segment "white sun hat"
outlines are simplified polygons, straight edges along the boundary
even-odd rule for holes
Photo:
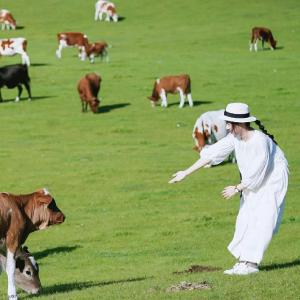
[[[222,119],[229,122],[240,123],[245,123],[252,122],[256,120],[256,117],[250,115],[250,113],[248,105],[243,103],[229,103],[226,107],[224,114],[221,118]]]

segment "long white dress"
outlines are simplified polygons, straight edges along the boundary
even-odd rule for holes
[[[234,149],[235,151],[238,167],[240,171],[244,188],[241,199],[240,208],[237,218],[235,231],[233,239],[228,246],[228,250],[239,260],[260,263],[263,257],[264,252],[268,246],[274,233],[279,229],[283,212],[288,183],[288,164],[283,152],[269,137],[260,131],[254,130],[253,134],[249,140],[245,141],[239,139],[230,134],[210,147],[204,149],[201,153],[202,159],[209,159],[215,164],[221,163]]]

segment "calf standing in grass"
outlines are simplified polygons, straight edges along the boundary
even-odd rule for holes
[[[257,47],[258,41],[259,40],[263,41],[262,42],[262,47],[264,50],[264,42],[268,42],[272,51],[277,48],[276,47],[277,42],[273,37],[271,30],[267,28],[261,27],[255,27],[251,29],[253,30],[252,31],[250,45],[250,50],[251,52],[254,46],[254,50],[257,51],[258,49],[258,45]]]
[[[17,64],[16,65],[12,65],[6,66],[0,68],[0,102],[2,102],[3,101],[1,93],[1,88],[5,86],[10,89],[17,87],[18,89],[18,95],[15,100],[16,102],[20,100],[21,95],[23,88],[22,89],[22,84],[24,85],[28,93],[28,100],[31,100],[30,79],[29,75],[28,74],[28,70],[27,65]]]
[[[116,11],[115,4],[109,1],[104,0],[100,0],[96,2],[95,7],[95,20],[96,22],[99,18],[100,22],[103,18],[105,14],[106,16],[105,21],[109,21],[108,22],[112,19],[114,22],[118,22],[118,16]]]
[[[88,57],[91,63],[95,63],[94,62],[95,57],[99,57],[100,55],[101,60],[106,59],[106,62],[110,61],[109,60],[107,48],[109,47],[107,43],[105,42],[96,42],[92,44],[90,44],[88,43],[85,47],[86,56]]]
[[[12,29],[15,30],[16,28],[16,22],[10,11],[6,10],[7,9],[4,9],[0,10],[0,19],[1,29],[3,30],[8,29],[8,30]]]
[[[16,286],[20,288],[29,294],[37,294],[41,289],[41,284],[39,276],[39,268],[37,263],[32,255],[31,255],[26,246],[19,248],[15,256],[16,264],[15,274],[14,277]],[[0,275],[2,271],[6,272],[6,262],[7,264],[5,242],[3,239],[0,243]]]
[[[24,37],[20,37],[18,38],[0,39],[0,57],[3,56],[13,56],[17,54],[21,55],[22,63],[22,64],[26,64],[28,67],[30,64],[30,60],[28,55],[26,51],[27,51],[27,41]]]
[[[174,76],[168,76],[155,80],[154,87],[152,92],[152,96],[148,97],[151,101],[152,106],[155,106],[159,99],[161,98],[162,101],[161,104],[162,107],[168,107],[167,100],[167,94],[169,93],[173,94],[178,93],[180,94],[180,102],[179,106],[181,109],[184,105],[186,95],[188,100],[190,108],[193,106],[193,102],[191,94],[191,83],[190,76],[186,74],[182,75]]]
[[[82,112],[86,112],[87,110],[87,105],[89,105],[91,109],[94,113],[97,113],[100,102],[98,98],[98,93],[100,89],[101,80],[102,80],[100,76],[99,76],[95,73],[88,73],[84,77],[80,79],[77,85],[77,89],[80,96],[81,101],[82,105]]]
[[[9,299],[17,299],[15,282],[16,262],[16,254],[21,249],[21,245],[25,242],[29,234],[34,231],[44,229],[51,225],[60,224],[65,221],[65,216],[58,208],[53,198],[46,189],[41,189],[31,194],[21,195],[15,195],[8,193],[0,193],[0,240],[5,239],[5,245],[7,250],[6,257],[7,258],[6,269],[8,280],[8,295]]]

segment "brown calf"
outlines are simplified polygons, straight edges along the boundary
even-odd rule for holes
[[[86,112],[87,111],[87,107],[88,103],[91,109],[94,113],[97,113],[100,102],[98,98],[98,93],[100,89],[101,80],[102,80],[100,76],[99,76],[95,73],[88,73],[84,77],[80,79],[77,85],[77,89],[80,96],[81,101],[82,105],[82,112]]]
[[[63,32],[57,34],[57,37],[59,45],[57,50],[56,51],[56,56],[61,59],[61,53],[63,48],[70,47],[76,47],[78,48],[80,52],[79,56],[83,61],[86,57],[86,53],[85,48],[88,44],[88,39],[86,35],[82,33],[78,32]]]
[[[277,42],[273,37],[271,30],[267,28],[261,27],[255,27],[251,29],[253,30],[252,31],[250,45],[250,51],[252,51],[253,47],[253,45],[256,52],[258,49],[257,44],[259,39],[260,40],[262,41],[262,47],[264,50],[264,42],[268,42],[272,50],[276,49],[276,46]]]
[[[107,49],[108,48],[108,44],[105,42],[96,42],[92,44],[87,44],[85,47],[86,54],[89,58],[91,63],[94,63],[94,58],[100,56],[102,61],[105,57],[107,62],[109,61]]]
[[[14,276],[16,267],[16,254],[31,232],[43,229],[51,225],[63,223],[65,219],[64,214],[57,208],[55,201],[46,189],[41,189],[31,194],[21,195],[15,195],[7,193],[0,193],[0,239],[5,239],[5,243],[7,251],[6,257],[7,261],[6,270],[8,278],[8,298],[17,299]]]
[[[186,74],[182,75],[170,76],[163,77],[155,81],[153,90],[152,95],[147,98],[151,100],[152,107],[153,105],[154,107],[160,98],[162,99],[161,107],[167,107],[167,94],[169,93],[173,94],[178,93],[180,94],[180,103],[179,107],[181,108],[184,106],[185,98],[186,94],[187,96],[190,107],[194,106],[193,105],[193,101],[191,95],[191,83],[190,76]]]
[[[6,9],[2,9],[1,11],[0,9],[0,20],[1,28],[2,30],[9,29],[7,30],[11,29],[15,30],[16,28],[16,22],[14,18],[11,13],[7,10]]]

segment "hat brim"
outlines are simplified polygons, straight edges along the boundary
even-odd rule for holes
[[[238,123],[245,123],[252,122],[256,121],[256,117],[252,116],[250,116],[246,118],[234,118],[223,115],[219,117],[221,118],[221,119],[229,122]]]

